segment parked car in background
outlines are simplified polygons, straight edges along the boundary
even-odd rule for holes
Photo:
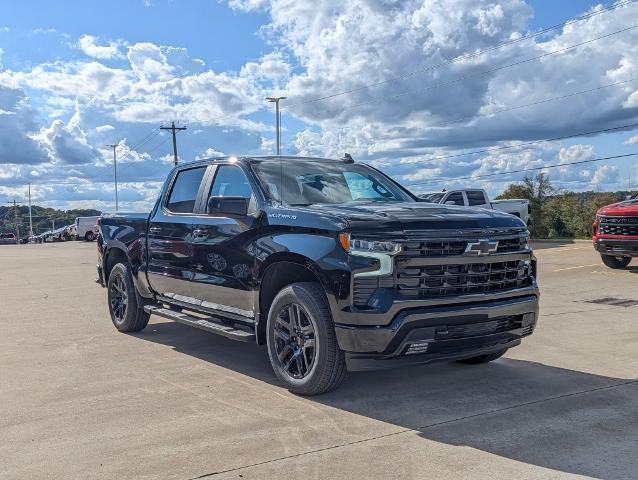
[[[83,239],[87,241],[91,241],[95,240],[96,236],[93,228],[97,225],[97,221],[100,216],[91,216],[89,217],[77,217],[74,222],[76,234],[76,238],[80,240]]]
[[[592,227],[592,238],[595,250],[600,253],[603,263],[610,268],[619,269],[627,267],[633,258],[638,256],[638,194],[634,194],[628,200],[601,207],[598,211]]]
[[[446,360],[474,364],[490,362],[517,345],[534,330],[538,316],[538,288],[536,282],[536,261],[529,243],[527,227],[518,217],[483,208],[460,208],[421,202],[396,182],[368,165],[354,163],[351,158],[336,160],[289,157],[227,158],[184,164],[172,170],[151,213],[119,213],[101,216],[98,243],[98,282],[107,289],[107,303],[114,327],[123,332],[142,331],[152,314],[236,340],[266,344],[274,373],[292,391],[309,396],[333,390],[343,381],[347,368],[355,370]]]
[[[75,224],[75,223],[65,227],[66,229],[65,236],[67,241],[68,240],[77,240],[77,228]]]
[[[460,189],[419,195],[419,197],[430,202],[435,203],[493,209],[514,215],[523,220],[525,224],[529,224],[531,213],[529,201],[525,199],[490,200],[484,189]]]
[[[18,241],[16,236],[12,233],[4,233],[0,234],[0,245],[14,244],[18,244]]]

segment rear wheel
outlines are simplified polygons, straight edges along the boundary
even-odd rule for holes
[[[118,263],[113,268],[110,273],[108,281],[108,298],[109,310],[113,324],[119,331],[126,332],[132,332],[139,331],[145,328],[148,323],[150,315],[144,311],[143,306],[138,305],[135,289],[130,271],[128,267],[122,263]]]
[[[490,362],[499,358],[505,354],[508,349],[504,349],[490,354],[485,354],[473,357],[457,361],[460,363],[469,364],[481,364]]]
[[[267,322],[267,341],[270,360],[275,373],[291,392],[308,396],[321,394],[336,389],[343,381],[346,375],[345,356],[338,346],[333,323],[324,292],[318,284],[307,282],[291,284],[281,290],[272,303]]]
[[[631,261],[631,257],[616,256],[608,255],[601,254],[601,258],[604,264],[608,267],[614,269],[622,269],[628,266]]]
[[[93,241],[95,237],[93,232],[91,231],[90,231],[85,234],[85,240],[91,242]]]

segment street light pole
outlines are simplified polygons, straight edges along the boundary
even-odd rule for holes
[[[115,197],[115,210],[117,213],[118,209],[118,193],[117,170],[117,164],[116,149],[118,146],[118,144],[110,144],[106,146],[111,148],[113,149],[114,171],[114,175]]]
[[[31,190],[30,188],[31,184],[29,181],[28,186],[28,198],[29,214],[29,218],[30,236],[33,236],[32,212],[31,203]]]
[[[282,100],[287,98],[283,96],[278,97],[267,97],[266,100],[271,103],[275,103],[276,111],[276,150],[278,157],[280,154],[280,142],[281,138],[280,129],[281,124],[280,109],[279,102]]]

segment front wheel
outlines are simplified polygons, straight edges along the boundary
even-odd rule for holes
[[[622,269],[628,266],[631,261],[631,257],[616,256],[608,255],[601,254],[601,258],[604,264],[608,267],[614,269]]]
[[[275,373],[292,393],[309,396],[325,393],[335,389],[342,383],[346,375],[346,368],[344,354],[338,347],[333,322],[324,292],[318,284],[305,282],[290,285],[281,290],[273,302],[269,312],[267,323],[267,342],[270,361]]]
[[[490,354],[485,354],[457,361],[460,363],[469,364],[475,365],[473,364],[481,364],[490,362],[499,358],[505,354],[508,349],[504,349]]]
[[[144,329],[148,323],[150,315],[144,311],[143,306],[138,305],[135,289],[130,271],[128,267],[122,263],[118,263],[113,268],[110,273],[108,281],[108,300],[110,316],[115,327],[122,332],[135,332]]]

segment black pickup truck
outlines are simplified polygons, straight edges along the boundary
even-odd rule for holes
[[[537,322],[539,293],[536,282],[536,260],[529,246],[527,226],[515,216],[490,210],[424,203],[384,174],[347,156],[342,160],[290,157],[227,157],[180,165],[171,172],[150,214],[105,214],[100,220],[98,282],[107,289],[109,310],[116,329],[126,332],[139,331],[148,324],[150,313],[237,340],[266,344],[273,369],[280,380],[293,392],[313,396],[339,387],[347,371],[451,359],[470,364],[484,363],[498,358],[532,332]]]

